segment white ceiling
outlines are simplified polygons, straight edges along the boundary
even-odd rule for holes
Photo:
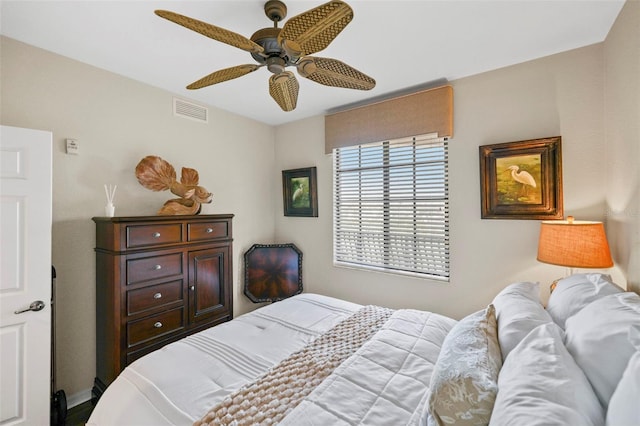
[[[264,0],[224,1],[215,0],[145,1],[53,1],[1,0],[0,32],[8,37],[165,89],[182,97],[230,111],[272,125],[276,125],[327,112],[348,105],[379,98],[444,79],[452,80],[603,41],[623,5],[625,0],[548,0],[394,1],[346,0],[354,10],[354,19],[327,49],[314,55],[338,59],[375,78],[378,85],[369,92],[323,86],[298,76],[300,91],[296,110],[284,113],[268,94],[269,72],[264,68],[243,77],[195,91],[185,90],[186,85],[216,70],[236,65],[254,63],[249,53],[211,39],[160,18],[152,12],[156,9],[166,9],[222,27],[249,38],[257,29],[273,26],[263,12]],[[286,0],[289,18],[321,4],[323,0]]]

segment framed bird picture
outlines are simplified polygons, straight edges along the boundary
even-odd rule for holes
[[[284,215],[287,216],[318,217],[317,184],[316,167],[309,167],[307,168],[302,168],[282,171],[283,191]]]
[[[561,150],[561,136],[479,146],[480,159],[481,215],[482,219],[529,219],[542,220],[563,218],[562,163]]]

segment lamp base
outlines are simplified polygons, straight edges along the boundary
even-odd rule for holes
[[[574,274],[575,268],[571,267],[570,266],[567,270],[568,274],[564,277],[559,278],[553,281],[550,286],[550,293],[552,293],[556,287],[558,282],[563,279],[568,277]]]
[[[559,278],[553,281],[550,285],[550,293],[552,293],[555,289],[557,285],[557,283],[561,280],[565,278],[563,277],[564,278]]]

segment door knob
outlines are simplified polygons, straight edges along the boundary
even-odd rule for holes
[[[18,314],[30,311],[39,311],[45,308],[45,303],[42,301],[38,300],[31,303],[29,307],[21,310],[15,311],[14,310],[14,314]]]

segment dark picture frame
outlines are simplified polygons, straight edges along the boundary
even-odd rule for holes
[[[284,212],[284,216],[314,217],[318,217],[317,186],[317,182],[316,167],[303,168],[287,170],[282,171],[283,196]]]
[[[244,255],[245,278],[244,285],[244,293],[253,303],[276,302],[303,292],[302,275],[302,252],[292,243],[286,244],[254,244]]]
[[[481,218],[486,219],[531,219],[538,220],[563,219],[563,202],[561,136],[479,146],[481,197]]]

